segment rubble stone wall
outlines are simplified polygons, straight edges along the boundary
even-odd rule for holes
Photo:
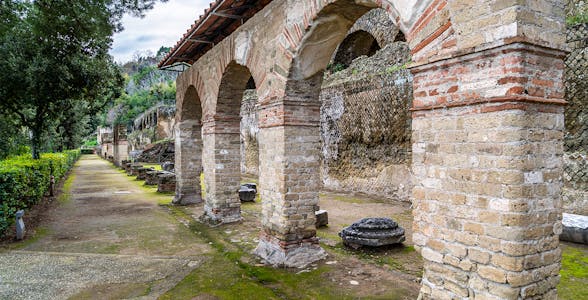
[[[571,51],[566,58],[565,81],[567,106],[565,110],[566,132],[564,141],[565,145],[564,166],[564,187],[562,195],[564,203],[564,211],[570,213],[588,215],[588,96],[588,23],[567,26],[567,42]]]
[[[363,56],[355,59],[347,69],[325,76],[320,96],[321,104],[321,175],[324,188],[333,190],[357,192],[398,200],[409,201],[412,185],[410,166],[411,160],[411,119],[409,109],[412,103],[412,74],[404,67],[410,58],[408,46],[403,42],[389,44],[370,57]]]

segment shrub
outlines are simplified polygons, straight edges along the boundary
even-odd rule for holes
[[[49,189],[50,181],[50,177],[54,176],[56,181],[60,180],[73,165],[80,155],[80,150],[71,150],[60,153],[52,153],[42,154],[40,159],[34,161],[29,154],[13,157],[0,162],[0,236],[4,234],[13,221],[17,210],[29,208],[38,202]]]

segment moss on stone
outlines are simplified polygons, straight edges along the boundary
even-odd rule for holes
[[[562,268],[560,272],[561,280],[558,289],[558,295],[560,299],[565,300],[588,299],[588,248],[580,245],[570,245],[562,244]]]

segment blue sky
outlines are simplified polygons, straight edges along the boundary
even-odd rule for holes
[[[135,53],[144,53],[149,50],[154,53],[162,46],[173,46],[200,15],[204,14],[204,9],[207,8],[212,0],[169,0],[168,2],[156,4],[153,10],[147,12],[145,18],[137,18],[126,15],[123,19],[124,31],[114,35],[114,42],[110,54],[114,56],[115,61],[123,63],[129,61]]]

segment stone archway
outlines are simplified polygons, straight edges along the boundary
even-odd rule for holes
[[[561,161],[562,100],[560,96],[563,52],[542,45],[505,39],[501,45],[475,50],[464,47],[473,40],[458,40],[455,32],[464,30],[463,24],[453,24],[449,12],[451,4],[437,1],[405,33],[415,61],[410,67],[414,75],[413,130],[413,169],[417,185],[413,191],[415,242],[425,261],[421,294],[424,299],[432,299],[486,296],[511,298],[539,296],[554,297],[559,265],[558,235],[561,206],[559,197]],[[297,266],[324,257],[324,251],[317,246],[312,209],[318,202],[317,168],[318,164],[317,99],[323,71],[333,52],[355,20],[373,7],[350,1],[334,1],[321,7],[291,51],[292,60],[278,114],[286,117],[278,124],[263,124],[260,143],[272,144],[279,154],[261,150],[260,182],[271,182],[264,204],[264,234],[256,250],[258,255],[275,264]],[[426,19],[436,18],[439,25],[432,34],[423,29]],[[536,130],[546,133],[534,138],[526,133]],[[536,76],[556,79],[548,82],[536,80]],[[559,61],[555,66],[547,67],[548,60]],[[271,181],[269,174],[284,179]],[[271,143],[276,138],[284,143]]]
[[[414,221],[413,239],[425,262],[421,293],[423,299],[468,298],[554,298],[560,257],[558,235],[561,229],[561,167],[563,124],[563,62],[565,45],[563,11],[557,2],[544,2],[540,5],[493,0],[468,2],[436,0],[427,1],[365,0],[274,0],[226,38],[215,39],[215,46],[178,79],[178,83],[192,80],[188,74],[198,74],[209,87],[203,93],[207,130],[214,134],[226,129],[214,110],[221,95],[213,88],[220,85],[227,63],[234,60],[252,67],[260,101],[260,187],[263,204],[263,234],[256,252],[274,264],[300,266],[325,256],[315,236],[313,209],[318,199],[318,91],[322,71],[356,19],[371,9],[381,7],[398,23],[410,47],[413,60],[410,69],[414,76],[414,99],[412,107],[412,168],[417,186],[413,189]],[[179,47],[189,52],[191,44],[180,43]]]
[[[205,208],[205,216],[211,223],[229,223],[241,220],[240,200],[237,191],[240,185],[241,173],[241,147],[240,143],[241,103],[245,91],[252,76],[247,67],[240,65],[233,61],[227,65],[223,72],[219,87],[215,110],[205,122],[205,128],[203,136],[204,142],[204,174],[206,190]]]
[[[172,203],[179,205],[186,205],[202,202],[200,176],[202,169],[202,105],[196,89],[192,84],[182,93],[181,89],[178,93],[175,132],[175,171],[177,176],[176,183],[176,193]]]
[[[353,60],[361,56],[372,56],[381,48],[374,36],[364,30],[358,30],[348,35],[341,43],[338,47],[334,57],[333,64],[336,66],[340,64],[345,67],[349,66]]]

